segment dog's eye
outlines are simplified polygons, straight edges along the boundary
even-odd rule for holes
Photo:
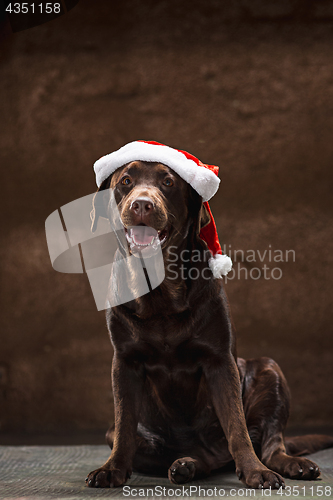
[[[174,182],[173,181],[171,178],[166,178],[163,183],[165,186],[169,187],[173,186]]]
[[[130,177],[127,176],[125,177],[121,180],[121,184],[126,185],[127,185],[131,184],[131,180]]]

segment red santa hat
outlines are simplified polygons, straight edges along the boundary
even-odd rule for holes
[[[149,162],[157,162],[165,164],[173,170],[193,188],[202,198],[211,219],[208,225],[201,229],[199,237],[206,242],[212,256],[208,263],[215,278],[220,278],[228,273],[232,267],[232,262],[229,256],[223,255],[219,241],[215,223],[207,201],[214,196],[218,189],[220,181],[218,177],[218,172],[219,168],[217,166],[204,164],[194,156],[187,152],[182,150],[178,150],[162,144],[152,141],[135,141],[125,145],[118,150],[102,157],[94,163],[94,169],[96,176],[96,181],[98,188],[108,176],[127,163],[138,160]]]

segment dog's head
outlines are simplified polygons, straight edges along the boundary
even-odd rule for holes
[[[164,164],[152,162],[133,161],[120,168],[101,183],[99,191],[109,189],[113,191],[121,222],[125,231],[129,251],[133,254],[154,247],[161,246],[163,251],[172,245],[179,247],[187,237],[193,238],[198,237],[201,228],[210,222],[210,217],[197,192],[176,173]],[[95,197],[92,215],[92,232],[96,229],[98,217],[106,217],[112,222],[115,215],[109,199],[98,204]]]

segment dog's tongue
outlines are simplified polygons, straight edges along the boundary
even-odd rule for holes
[[[131,235],[135,243],[142,245],[150,245],[155,237],[157,236],[157,231],[154,229],[148,226],[136,226],[131,228]]]

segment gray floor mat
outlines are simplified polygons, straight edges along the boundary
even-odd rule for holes
[[[158,478],[134,473],[126,484],[127,488],[107,489],[86,488],[84,480],[88,472],[101,465],[109,457],[109,450],[107,446],[80,445],[82,446],[0,446],[0,499],[35,500],[60,498],[73,500],[78,499],[106,497],[119,498],[202,498],[206,497],[259,498],[269,497],[282,498],[286,497],[304,499],[323,498],[333,498],[333,449],[321,451],[310,456],[320,467],[322,472],[321,480],[313,481],[298,481],[286,480],[286,485],[292,488],[286,488],[283,495],[278,495],[276,491],[268,492],[264,496],[262,490],[250,490],[245,488],[233,472],[214,474],[207,479],[194,481],[182,487],[172,485],[167,478]]]

